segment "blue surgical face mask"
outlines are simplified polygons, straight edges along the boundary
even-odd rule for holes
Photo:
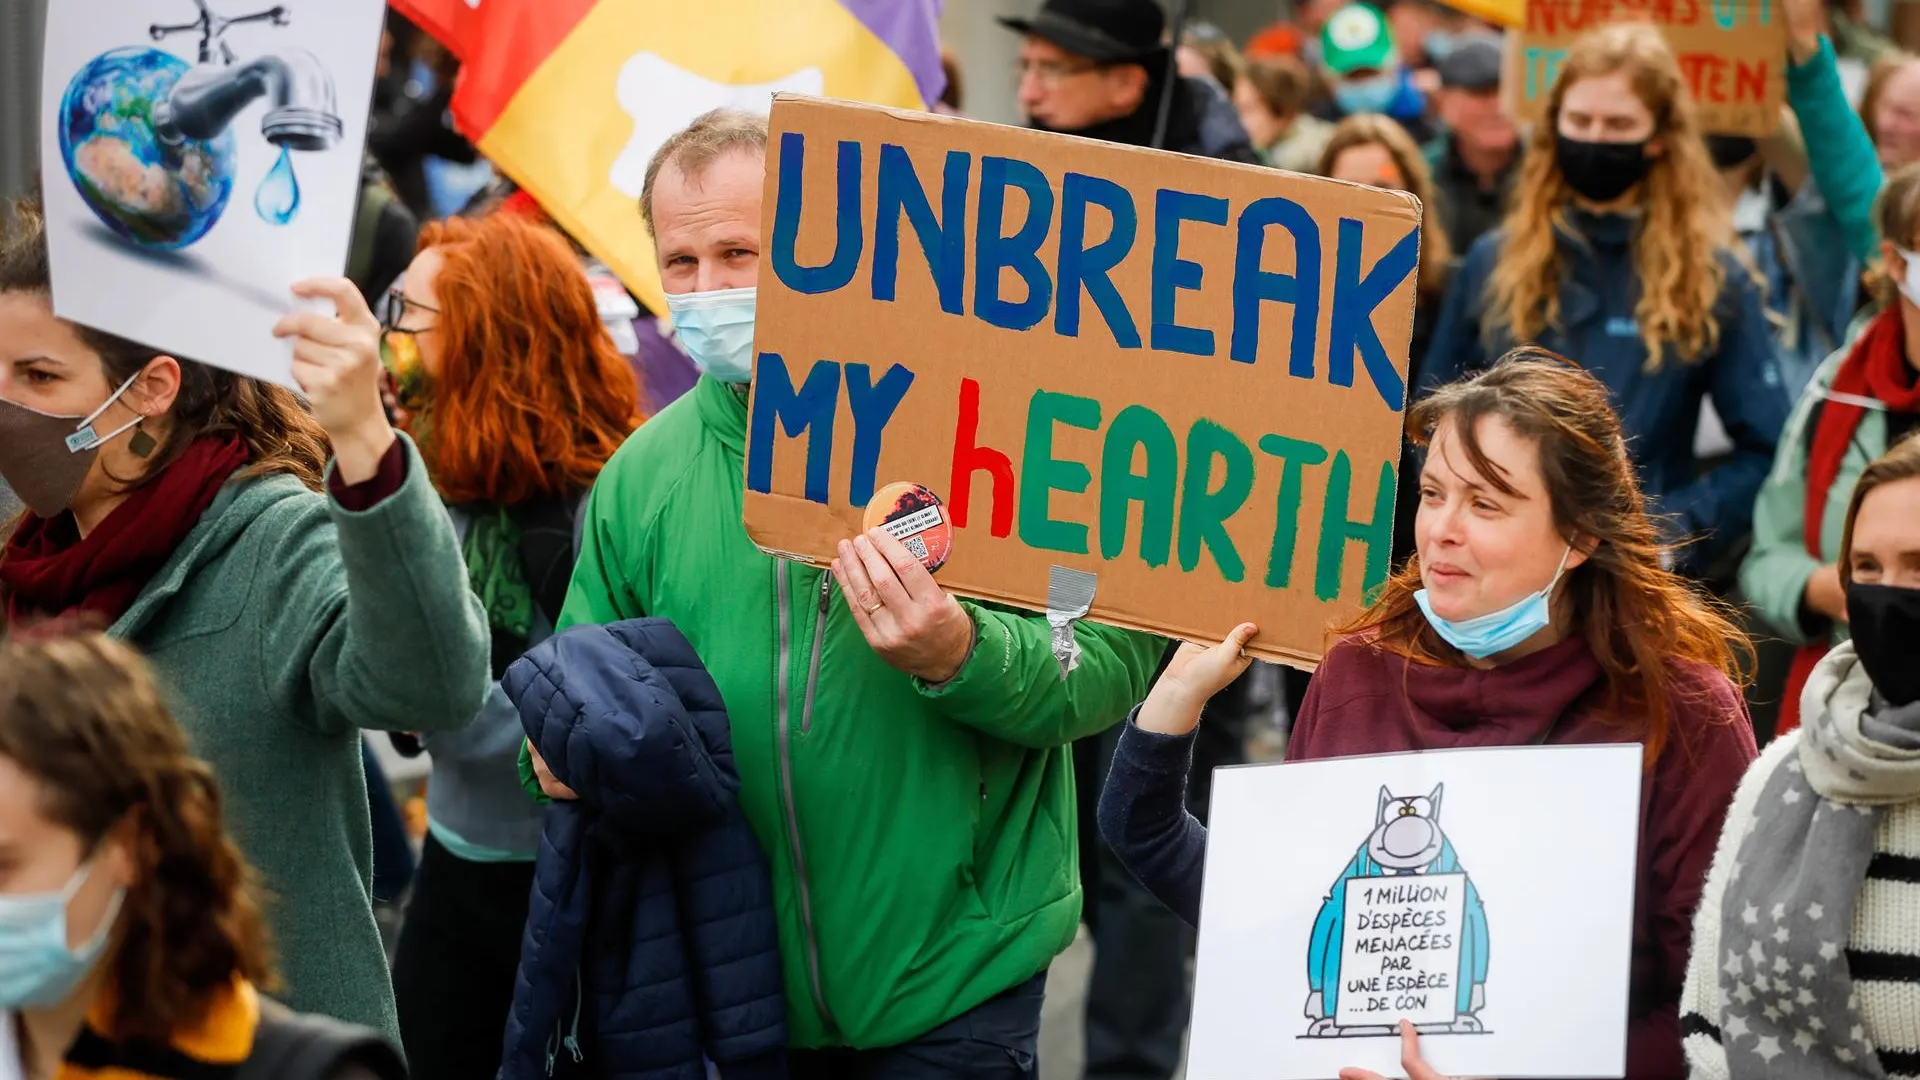
[[[0,1009],[16,1010],[49,1008],[66,1000],[90,973],[104,951],[125,898],[125,889],[116,892],[96,932],[77,948],[68,948],[68,904],[98,862],[91,862],[79,868],[60,892],[28,895],[0,895]]]
[[[722,382],[733,384],[750,383],[753,373],[756,288],[748,287],[668,295],[666,299],[676,336],[702,372]]]
[[[1549,625],[1551,621],[1550,599],[1554,588],[1562,576],[1571,551],[1570,545],[1552,579],[1544,588],[1499,611],[1456,622],[1437,615],[1431,607],[1427,589],[1415,592],[1415,600],[1431,626],[1442,638],[1469,657],[1483,659],[1515,647]]]
[[[1383,74],[1369,79],[1339,83],[1334,89],[1335,100],[1342,112],[1348,116],[1385,113],[1399,93],[1399,79],[1393,74]]]
[[[1454,35],[1445,31],[1429,31],[1423,39],[1423,48],[1429,60],[1437,64],[1442,61],[1455,50],[1458,42]]]

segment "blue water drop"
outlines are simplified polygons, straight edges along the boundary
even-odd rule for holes
[[[254,204],[257,212],[262,219],[273,225],[285,225],[291,222],[297,214],[300,206],[300,188],[293,169],[289,149],[282,147],[277,161],[257,189]]]

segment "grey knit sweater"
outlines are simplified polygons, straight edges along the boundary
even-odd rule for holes
[[[1875,853],[1859,895],[1846,951],[1858,996],[1863,1030],[1889,1080],[1920,1079],[1920,800],[1888,807],[1875,834]],[[1682,1000],[1682,1027],[1690,1076],[1698,1080],[1725,1080],[1730,1073],[1717,1024],[1723,1010],[1717,964],[1723,900],[1732,862],[1755,815],[1759,795],[1773,771],[1798,754],[1798,730],[1773,742],[1744,778],[1730,810],[1696,916],[1692,956]]]

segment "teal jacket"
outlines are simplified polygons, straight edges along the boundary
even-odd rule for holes
[[[1804,64],[1788,66],[1788,94],[1805,142],[1811,175],[1844,242],[1845,250],[1830,255],[1850,254],[1865,264],[1877,256],[1878,238],[1873,219],[1873,204],[1884,182],[1884,174],[1872,142],[1847,99],[1831,43],[1822,36],[1819,51]]]
[[[1778,636],[1794,644],[1810,644],[1818,636],[1835,643],[1847,639],[1846,625],[1820,618],[1815,626],[1801,621],[1801,604],[1807,581],[1818,567],[1837,561],[1852,491],[1863,469],[1887,450],[1887,414],[1869,409],[1863,415],[1827,497],[1819,527],[1818,559],[1806,549],[1806,474],[1814,425],[1825,397],[1854,343],[1850,340],[1827,358],[1817,369],[1789,419],[1773,465],[1756,498],[1753,543],[1742,564],[1739,577],[1744,594]],[[1861,319],[1854,336],[1871,322]]]
[[[1863,469],[1887,449],[1886,414],[1870,410],[1864,416],[1831,488],[1819,527],[1819,559],[1806,549],[1806,471],[1814,422],[1834,378],[1870,317],[1859,317],[1842,343],[1813,371],[1783,431],[1773,464],[1756,497],[1752,544],[1739,572],[1742,591],[1774,631],[1793,644],[1809,644],[1815,636],[1837,642],[1847,638],[1845,624],[1803,624],[1800,608],[1807,580],[1816,569],[1837,559],[1851,490]],[[1831,43],[1822,38],[1820,51],[1805,64],[1788,67],[1788,96],[1802,127],[1813,179],[1845,247],[1818,233],[1802,235],[1791,214],[1778,221],[1783,240],[1809,261],[1797,275],[1809,292],[1850,284],[1858,266],[1877,258],[1878,238],[1871,211],[1885,178],[1873,146],[1844,96]],[[1837,312],[1851,313],[1851,287],[1833,306]]]
[[[956,678],[935,688],[886,666],[868,645],[825,571],[761,553],[741,525],[746,404],[731,388],[703,377],[694,389],[643,426],[610,461],[592,493],[581,554],[561,624],[606,623],[647,615],[670,618],[688,639],[720,688],[730,719],[743,808],[772,865],[792,1045],[881,1047],[912,1039],[1039,973],[1072,941],[1081,916],[1070,742],[1120,722],[1144,693],[1164,646],[1159,638],[1086,623],[1075,626],[1082,663],[1063,680],[1043,617],[963,602],[978,631],[975,648]]]
[[[444,511],[410,442],[406,481],[399,491],[365,513],[351,513],[286,474],[232,481],[111,632],[148,655],[197,754],[210,762],[224,792],[226,824],[264,880],[269,920],[289,1006],[373,1027],[397,1041],[398,1027],[385,956],[371,909],[372,846],[359,729],[435,731],[459,728],[474,717],[489,686],[487,626]]]

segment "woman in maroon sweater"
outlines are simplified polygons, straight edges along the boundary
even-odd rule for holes
[[[1480,376],[1443,388],[1412,411],[1408,429],[1429,450],[1421,473],[1414,559],[1326,653],[1294,726],[1288,761],[1437,749],[1544,744],[1639,742],[1646,746],[1632,958],[1628,1077],[1684,1077],[1678,1019],[1693,913],[1731,795],[1757,750],[1734,675],[1744,638],[1715,605],[1671,572],[1636,481],[1617,416],[1595,377],[1539,350],[1519,350]],[[1204,701],[1246,667],[1239,648],[1257,630],[1246,624],[1217,649],[1184,646],[1124,731],[1101,801],[1100,825],[1107,842],[1149,889],[1190,922],[1197,922],[1206,830],[1183,809],[1192,738]]]

